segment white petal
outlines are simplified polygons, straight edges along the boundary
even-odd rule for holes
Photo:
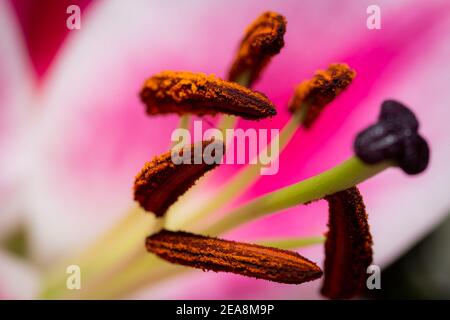
[[[38,272],[33,268],[20,259],[9,255],[6,253],[0,251],[0,299],[31,299],[37,296],[39,287]]]
[[[33,75],[19,27],[12,9],[7,2],[1,1],[0,7],[0,135],[0,234],[18,222],[20,209],[23,202],[21,196],[21,185],[26,179],[26,167],[28,162],[24,139],[28,123],[31,119],[32,114],[31,101],[34,83]]]

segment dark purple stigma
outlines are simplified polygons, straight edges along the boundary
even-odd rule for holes
[[[387,160],[394,160],[401,169],[408,174],[417,174],[425,170],[429,161],[429,148],[427,143],[418,133],[419,124],[417,118],[411,110],[399,102],[391,100],[383,101],[378,122],[370,126],[358,134],[354,143],[354,150],[356,155],[365,163],[372,164]]]

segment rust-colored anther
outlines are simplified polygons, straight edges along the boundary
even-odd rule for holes
[[[286,19],[281,15],[274,12],[265,12],[255,20],[252,24],[247,27],[244,38],[242,40],[238,51],[229,73],[228,79],[232,81],[239,81],[241,77],[245,77],[249,87],[257,80],[261,72],[266,66],[274,55],[278,54],[284,45],[284,36],[286,29]]]
[[[281,283],[294,284],[299,284],[317,279],[323,275],[321,269],[314,263],[294,252],[251,244],[236,242],[214,238],[183,232],[174,232],[163,230],[158,233],[148,237],[146,241],[147,250],[170,262],[190,267],[218,272],[229,272],[242,275]]]
[[[326,71],[321,70],[317,71],[313,78],[302,82],[296,87],[294,95],[289,105],[289,110],[292,112],[304,112],[303,125],[305,128],[309,128],[318,117],[326,105],[333,101],[341,92],[349,86],[356,74],[354,70],[350,69],[348,65],[344,64],[331,64]],[[306,108],[306,110],[301,110],[302,108]]]
[[[148,79],[145,83],[140,94],[142,100],[146,105],[146,112],[150,115],[154,115],[172,113],[176,113],[180,115],[188,114],[203,115],[214,115],[218,113],[224,113],[239,116],[243,118],[257,120],[277,115],[275,107],[265,95],[251,90],[234,82],[222,80],[213,75],[208,75],[201,73],[184,72],[164,71]]]
[[[136,177],[134,185],[134,198],[144,209],[153,213],[157,216],[163,216],[170,206],[195,183],[195,181],[218,165],[216,162],[210,164],[203,160],[202,154],[208,150],[215,158],[215,150],[221,150],[222,154],[218,155],[218,159],[222,157],[225,151],[225,146],[222,141],[209,140],[194,144],[177,151],[171,151],[154,158],[151,162],[147,162],[144,167]],[[175,164],[179,160],[173,161],[172,154],[175,154],[177,158],[181,160],[184,155],[189,160],[190,164],[186,163]],[[185,152],[190,150],[190,154]]]
[[[364,203],[361,195],[356,187],[351,188],[326,197],[329,204],[329,220],[328,225],[329,229],[325,246],[325,250],[326,256],[325,260],[324,281],[321,293],[325,296],[332,299],[348,299],[362,292],[365,288],[367,276],[366,270],[372,261],[372,238],[370,232]]]

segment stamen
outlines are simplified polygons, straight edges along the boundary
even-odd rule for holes
[[[222,80],[212,75],[207,75],[202,73],[182,72],[164,71],[148,79],[141,91],[141,98],[147,107],[147,114],[152,115],[172,113],[176,113],[180,115],[188,114],[205,115],[214,115],[218,113],[222,113],[239,116],[244,118],[253,120],[266,118],[276,115],[276,111],[275,107],[266,96],[261,93],[253,91],[236,83]]]
[[[170,262],[204,270],[211,270],[217,272],[229,272],[242,275],[281,283],[294,284],[299,284],[317,279],[322,276],[322,272],[316,264],[294,252],[251,244],[237,242],[202,236],[190,233],[163,230],[158,233],[148,237],[146,243],[147,250]]]
[[[357,188],[354,187],[325,197],[329,205],[329,220],[328,224],[329,228],[325,245],[325,273],[324,281],[321,293],[325,296],[332,299],[349,299],[360,293],[364,290],[367,275],[366,271],[368,266],[372,263],[372,238],[370,232],[364,203],[361,195]]]
[[[258,79],[262,71],[266,66],[274,55],[278,54],[284,45],[284,36],[286,29],[286,19],[281,15],[274,12],[265,12],[250,25],[248,27],[245,35],[241,42],[238,52],[230,70],[228,79],[231,81],[237,81],[242,82],[242,78],[245,78],[245,82],[250,86]]]
[[[349,86],[356,74],[354,70],[350,69],[348,65],[340,63],[338,64],[331,64],[326,71],[318,70],[312,79],[304,81],[298,85],[295,91],[295,94],[289,105],[289,110],[292,112],[299,112],[303,113],[303,126],[307,128],[311,127],[314,122],[318,117],[326,105],[333,101],[341,92]]]
[[[349,159],[337,166],[316,176],[266,194],[236,208],[231,211],[205,231],[211,235],[217,235],[226,232],[270,213],[280,211],[298,205],[321,199],[328,195],[353,187],[392,166],[399,165],[406,173],[411,174],[423,171],[427,167],[429,156],[429,149],[427,143],[415,132],[417,120],[410,110],[394,102],[389,102],[383,105],[379,123],[364,130],[356,137],[354,145],[357,156]]]
[[[260,176],[261,163],[254,165],[248,165],[240,171],[224,184],[220,188],[216,196],[204,203],[195,213],[190,219],[191,224],[195,223],[199,220],[204,218],[226,204],[233,199],[247,190]],[[301,106],[292,114],[291,118],[281,131],[277,138],[279,143],[279,153],[281,154],[293,137],[300,125],[309,127],[312,122],[311,117],[317,118],[320,114],[317,108],[307,106],[303,98],[303,90],[299,96],[299,90],[297,89],[294,97],[290,100]],[[329,67],[327,72],[322,71],[317,74],[329,73],[328,77],[335,77],[337,78],[329,82],[336,86],[334,92],[336,96],[351,82],[356,73],[345,64],[334,64]],[[313,79],[303,82],[308,84],[312,84],[320,82],[317,78],[323,79],[325,77],[316,75]],[[271,150],[272,146],[272,140],[265,149],[260,151],[261,153],[266,152],[267,149]],[[318,88],[315,94],[319,95],[320,91]],[[323,89],[326,93],[325,87],[330,85],[323,85]],[[321,105],[322,110],[326,105]],[[294,106],[291,101],[290,107]],[[314,110],[317,112],[312,116]]]
[[[427,143],[418,133],[419,124],[413,112],[401,103],[391,100],[383,102],[378,122],[359,133],[354,144],[354,148],[356,155],[368,164],[372,164],[387,160],[394,160],[403,171],[408,174],[417,174],[425,170],[429,161],[429,148]]]
[[[136,177],[134,187],[134,199],[146,210],[152,212],[157,216],[163,216],[169,207],[183,194],[203,175],[217,166],[215,162],[208,164],[204,161],[199,164],[195,164],[195,158],[201,156],[208,145],[219,143],[225,148],[222,141],[209,140],[201,142],[201,148],[197,148],[195,144],[190,145],[190,164],[183,163],[178,165],[173,163],[172,158],[172,152],[168,152],[160,156],[156,157],[150,162],[146,163],[144,167]],[[178,152],[181,157],[189,146]],[[200,155],[197,153],[201,151]]]

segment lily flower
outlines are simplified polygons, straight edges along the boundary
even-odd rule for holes
[[[448,1],[378,1],[381,11],[381,29],[368,30],[366,9],[372,1],[263,1],[168,2],[136,1],[131,5],[121,1],[79,1],[82,15],[81,30],[67,30],[65,23],[67,5],[62,1],[55,7],[48,2],[11,0],[0,3],[0,226],[2,241],[21,230],[26,234],[27,255],[16,257],[2,245],[0,256],[0,298],[47,298],[75,297],[281,299],[320,298],[322,281],[313,281],[296,286],[243,277],[235,274],[194,271],[167,278],[164,272],[181,271],[167,264],[161,275],[147,268],[156,257],[146,251],[142,234],[147,235],[147,249],[173,236],[150,238],[157,218],[135,209],[137,220],[123,221],[129,211],[136,207],[132,197],[133,179],[146,161],[169,150],[171,132],[179,125],[178,114],[149,117],[139,95],[144,80],[164,70],[190,70],[227,79],[244,28],[259,15],[268,10],[280,12],[288,22],[282,50],[270,59],[262,62],[263,68],[247,78],[252,90],[264,93],[277,110],[277,116],[256,122],[239,118],[237,128],[281,128],[293,118],[289,105],[298,84],[334,63],[343,61],[358,73],[351,85],[324,108],[309,128],[294,126],[279,159],[279,173],[261,177],[242,194],[217,210],[214,218],[236,210],[262,196],[330,170],[352,156],[355,136],[377,120],[383,100],[393,99],[407,103],[420,121],[420,133],[427,140],[432,152],[428,169],[416,177],[408,177],[400,170],[390,170],[358,185],[368,216],[373,244],[373,263],[383,268],[392,262],[441,221],[450,207],[447,188],[450,175],[448,168],[450,137],[447,132],[450,70],[450,7]],[[327,231],[328,207],[321,201],[304,206],[286,206],[272,215],[235,228],[224,228],[226,240],[215,242],[225,246],[232,240],[241,243],[263,242],[279,248],[284,239],[314,237],[313,245],[304,248],[297,242],[300,255],[326,267],[322,235]],[[221,165],[211,172],[174,205],[176,212],[168,212],[167,224],[177,217],[188,219],[216,194],[222,185],[242,169],[239,165]],[[98,245],[131,260],[135,253],[144,254],[143,264],[134,264],[118,276],[113,269],[105,268],[116,256],[97,256],[98,262],[81,277],[90,280],[91,287],[71,292],[58,286],[67,275],[66,266],[91,260],[90,249],[97,254]],[[124,229],[134,231],[126,244],[101,235],[120,235]],[[199,241],[214,242],[208,237],[183,232],[182,236]],[[97,283],[105,283],[113,279],[107,292],[93,289]],[[333,282],[325,289],[332,297],[337,284]],[[143,274],[149,274],[139,286],[132,282]],[[328,203],[343,201],[338,196],[329,196]],[[202,119],[215,121],[211,114]]]

